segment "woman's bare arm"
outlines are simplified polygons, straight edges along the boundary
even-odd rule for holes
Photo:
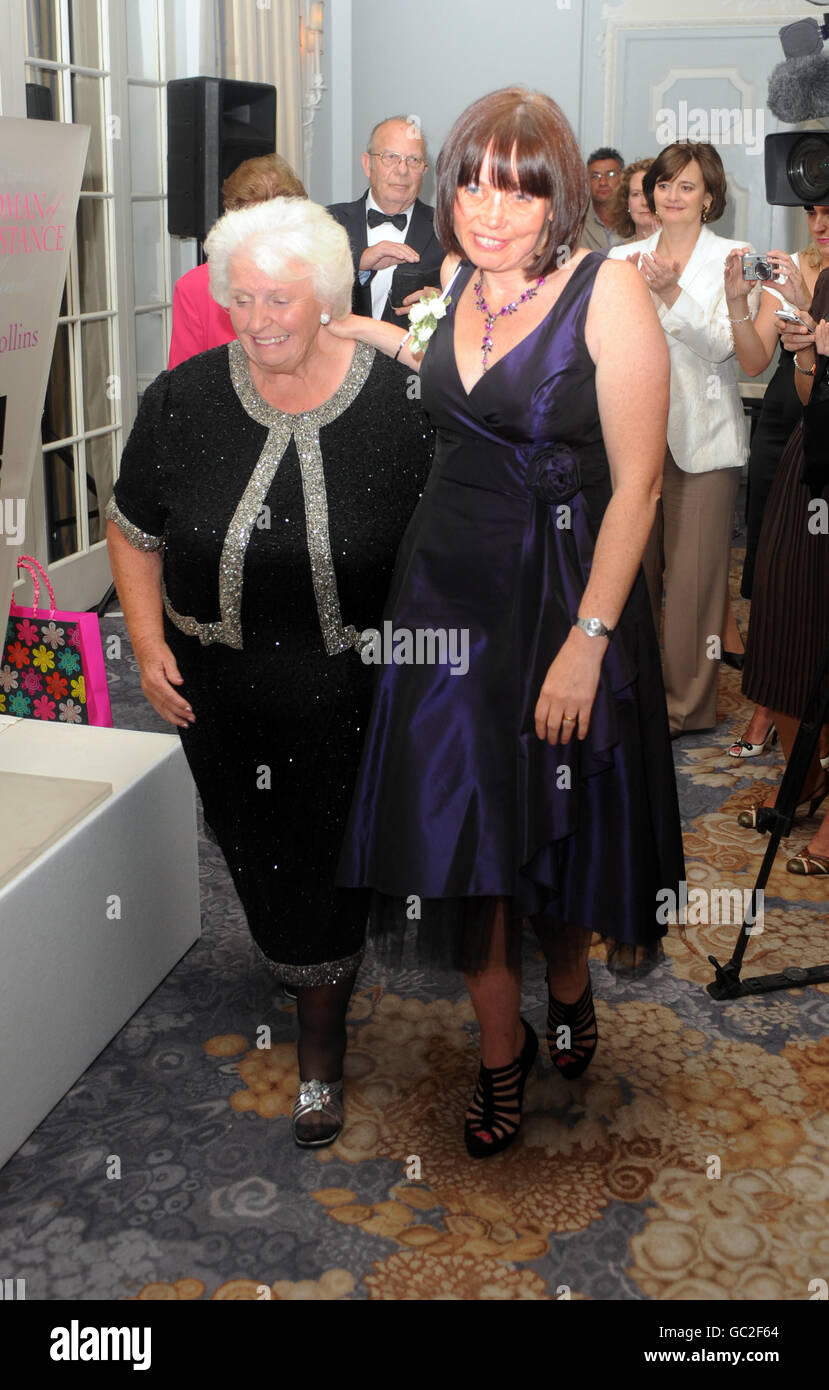
[[[422,354],[416,356],[412,353],[408,344],[398,352],[407,332],[401,325],[358,315],[350,314],[340,319],[332,319],[327,329],[336,337],[361,341],[396,359],[412,370],[419,372]]]
[[[646,285],[634,267],[623,261],[605,262],[597,276],[586,321],[585,342],[596,367],[596,386],[600,418],[611,471],[613,494],[602,520],[589,579],[576,617],[598,617],[611,631],[615,628],[637,573],[654,518],[661,487],[666,441],[670,372],[667,344]],[[573,627],[546,675],[535,713],[536,733],[552,742],[568,742],[572,730],[585,738],[608,638],[592,638]],[[578,715],[577,725],[560,722],[565,712]]]
[[[637,572],[653,522],[661,489],[666,448],[671,365],[665,337],[645,284],[631,266],[616,262],[604,265],[598,274],[586,322],[585,341],[596,366],[596,387],[600,418],[614,489],[599,532],[593,565],[582,605],[585,614],[606,606],[614,622],[619,617]]]
[[[328,326],[328,331],[341,338],[356,339],[393,357],[411,370],[418,372],[424,355],[420,352],[414,353],[409,342],[401,350],[401,344],[408,335],[403,326],[376,319],[351,314],[341,319],[333,319]],[[445,257],[441,269],[441,289],[445,289],[460,261],[459,256],[450,254]]]
[[[795,353],[794,377],[796,390],[802,405],[806,405],[810,398],[814,379],[809,370],[816,366],[819,347],[816,348],[817,334],[820,329],[806,312],[802,312],[801,316],[807,326],[786,325],[782,333],[782,343],[787,350]],[[822,336],[829,347],[829,339],[824,328]],[[798,365],[802,370],[797,370]]]
[[[777,347],[783,321],[775,317],[775,311],[782,309],[781,300],[764,285],[756,318],[750,319],[749,294],[753,286],[743,278],[741,262],[743,252],[749,248],[735,248],[727,255],[724,265],[724,283],[728,313],[732,323],[735,353],[742,369],[750,378],[759,375],[770,363]],[[780,290],[790,302],[799,303],[806,293],[801,275],[791,257],[782,252],[774,252],[777,272],[787,276]]]
[[[163,719],[179,727],[188,727],[195,719],[191,706],[172,686],[183,682],[172,652],[164,639],[161,587],[162,560],[160,551],[145,552],[132,547],[114,521],[108,521],[107,537],[110,565],[130,638],[141,671],[143,693]]]

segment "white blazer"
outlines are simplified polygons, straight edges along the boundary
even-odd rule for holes
[[[676,464],[686,472],[699,473],[743,465],[748,452],[744,414],[737,386],[737,363],[724,289],[724,261],[731,250],[747,244],[719,237],[704,224],[690,258],[678,282],[681,294],[669,309],[655,293],[652,297],[668,343],[671,367],[668,445]],[[656,249],[660,231],[646,239],[612,248],[608,254],[610,259],[622,259]],[[749,311],[754,319],[760,305],[760,285],[749,294]]]

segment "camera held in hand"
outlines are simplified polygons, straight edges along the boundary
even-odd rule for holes
[[[776,273],[775,266],[768,258],[768,252],[765,257],[755,253],[745,253],[742,257],[742,274],[744,279],[765,282],[784,283],[787,276]]]

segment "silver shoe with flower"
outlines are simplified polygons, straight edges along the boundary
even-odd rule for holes
[[[292,1122],[295,1142],[302,1147],[321,1147],[333,1143],[342,1129],[344,1121],[344,1111],[342,1095],[343,1082],[322,1082],[316,1078],[306,1081],[300,1081],[300,1087],[293,1111]],[[321,1117],[325,1115],[331,1123],[302,1124],[303,1117]]]

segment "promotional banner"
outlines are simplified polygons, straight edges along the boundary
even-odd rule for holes
[[[43,121],[0,117],[0,618],[5,626],[18,554],[24,549],[25,513],[35,458],[39,458],[40,426],[62,294],[75,227],[76,210],[89,138],[89,127]]]

